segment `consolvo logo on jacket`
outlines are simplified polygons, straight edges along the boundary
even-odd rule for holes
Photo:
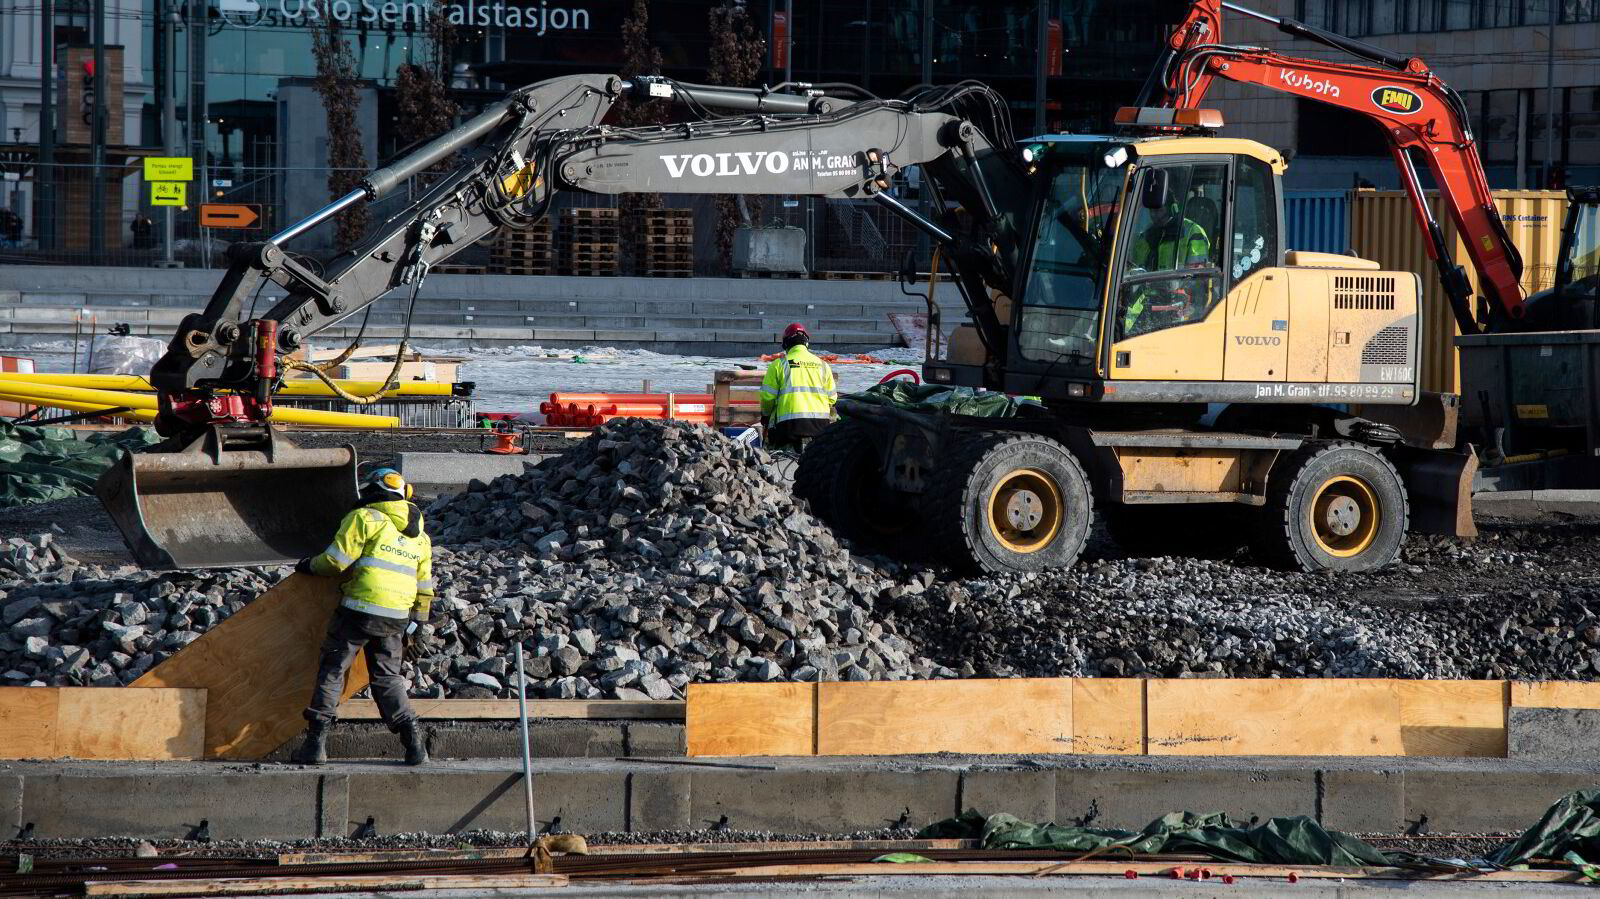
[[[1373,90],[1371,96],[1373,103],[1381,110],[1401,114],[1413,114],[1422,108],[1422,98],[1408,89],[1396,86],[1383,86]]]

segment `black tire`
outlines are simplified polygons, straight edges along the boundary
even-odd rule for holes
[[[1409,503],[1404,485],[1394,466],[1376,450],[1358,444],[1316,440],[1276,463],[1270,475],[1265,507],[1261,511],[1261,529],[1256,549],[1265,561],[1280,567],[1302,571],[1366,571],[1386,565],[1397,558],[1409,521]]]
[[[1227,558],[1237,552],[1249,539],[1248,525],[1254,509],[1227,503],[1196,504],[1106,505],[1099,514],[1108,534],[1126,556],[1138,558],[1181,555],[1208,558]]]
[[[988,573],[1031,572],[1073,565],[1082,551],[1093,523],[1093,500],[1081,465],[1064,444],[1036,435],[976,434],[949,447],[931,477],[923,498],[922,517],[929,534],[928,547],[934,556],[959,569]]]
[[[898,553],[902,551],[908,533],[915,525],[912,496],[888,488],[882,477],[880,453],[861,423],[845,420],[834,423],[807,444],[795,471],[794,493],[807,501],[813,514],[831,527],[837,535],[864,546]]]

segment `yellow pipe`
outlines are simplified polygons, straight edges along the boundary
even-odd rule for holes
[[[147,394],[34,384],[19,382],[0,376],[0,392],[32,405],[52,405],[59,400],[88,405],[92,408],[124,407],[155,412],[159,408],[157,398]],[[397,417],[281,407],[275,407],[270,417],[273,422],[325,426],[329,427],[374,429],[399,427]]]
[[[9,393],[0,391],[0,400],[64,410],[71,412],[80,412],[87,413],[104,412],[126,418],[146,422],[153,422],[156,416],[156,412],[145,410],[128,410],[112,413],[104,403],[87,403],[65,400],[47,399]]]
[[[26,383],[77,388],[150,392],[153,388],[147,378],[137,375],[110,375],[46,373],[4,373],[0,377]],[[384,397],[407,396],[452,396],[454,384],[437,382],[403,382],[385,393]],[[287,380],[276,394],[281,396],[334,397],[333,391],[315,378],[298,378]],[[340,387],[352,393],[368,396],[382,386],[378,381],[334,380]]]

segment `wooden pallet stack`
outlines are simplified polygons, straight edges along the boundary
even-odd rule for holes
[[[613,208],[568,208],[561,211],[563,241],[560,258],[560,274],[613,276],[619,274],[619,250],[620,234],[618,212]]]
[[[690,277],[694,274],[692,209],[658,209],[643,212],[641,246],[645,274],[654,277]]]
[[[552,239],[549,221],[545,219],[526,229],[503,229],[491,246],[490,272],[497,274],[530,275],[547,275],[552,273],[553,267]]]

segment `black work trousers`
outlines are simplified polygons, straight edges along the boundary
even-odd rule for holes
[[[417,718],[408,700],[406,679],[403,672],[403,659],[406,619],[393,619],[375,616],[340,607],[333,616],[326,639],[322,645],[317,680],[310,703],[304,714],[306,720],[330,722],[335,721],[346,675],[357,654],[364,653],[370,678],[370,689],[383,720],[393,732]]]

